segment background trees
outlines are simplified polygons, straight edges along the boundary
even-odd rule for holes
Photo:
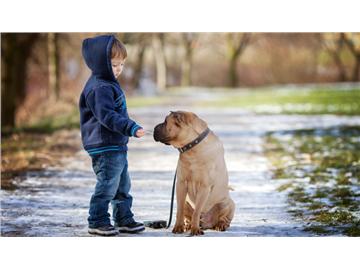
[[[354,58],[355,62],[352,75],[352,80],[355,81],[359,81],[360,79],[360,33],[341,33],[341,37],[344,41],[345,42]]]
[[[2,127],[13,127],[15,124],[15,115],[18,109],[23,103],[26,96],[26,87],[28,66],[27,68],[28,59],[31,55],[31,50],[34,44],[39,38],[39,34],[19,34],[8,33],[6,34],[2,34],[1,43],[1,86],[1,96],[2,100],[1,105],[1,117]]]
[[[120,82],[129,94],[140,93],[156,94],[166,91],[172,87],[183,86],[225,87],[256,86],[275,84],[360,81],[360,33],[184,33],[116,33],[117,37],[124,42],[128,50],[128,57],[125,70]],[[20,123],[31,122],[33,117],[38,119],[50,114],[62,114],[70,109],[75,110],[80,92],[90,73],[83,61],[81,53],[82,39],[102,33],[6,33],[1,35],[2,127],[13,127]]]
[[[232,87],[237,87],[238,85],[239,78],[237,77],[239,76],[237,66],[239,57],[243,54],[250,41],[251,34],[249,33],[229,33],[225,36],[227,36],[227,56],[229,60],[229,86]]]
[[[197,41],[198,37],[198,34],[192,33],[182,33],[181,36],[182,45],[184,50],[184,55],[182,60],[181,61],[182,65],[181,74],[181,86],[190,86],[192,83],[192,66],[193,56]]]

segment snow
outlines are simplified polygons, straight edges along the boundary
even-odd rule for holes
[[[209,123],[209,127],[221,138],[225,148],[225,158],[229,172],[230,184],[234,189],[230,194],[236,204],[236,212],[230,228],[226,232],[206,231],[204,237],[261,236],[310,236],[311,232],[304,232],[301,221],[293,219],[288,212],[286,193],[275,190],[285,182],[271,180],[268,162],[262,151],[263,135],[267,132],[320,127],[324,128],[339,125],[360,125],[360,117],[353,117],[326,115],[313,116],[293,115],[258,115],[239,109],[202,109],[183,106],[179,108],[174,107],[131,109],[131,116],[147,130],[152,130],[155,125],[161,122],[170,110],[192,110]],[[91,167],[90,159],[84,151],[80,151],[73,157],[64,160],[66,166],[50,168],[42,172],[28,172],[24,181],[17,181],[19,188],[12,190],[1,190],[1,211],[2,221],[1,232],[3,236],[90,236],[87,232],[87,216],[89,200],[95,184],[95,180]],[[137,220],[144,220],[168,219],[173,176],[179,154],[177,150],[154,141],[150,134],[141,139],[131,138],[129,145],[129,170],[132,181],[133,211]],[[118,236],[149,237],[176,237],[186,236],[190,234],[177,235],[171,234],[171,229],[147,229],[143,233],[136,235],[122,234]],[[175,204],[172,226],[175,222],[176,204]]]

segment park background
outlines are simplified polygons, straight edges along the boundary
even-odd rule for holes
[[[128,58],[120,82],[126,93],[130,115],[150,132],[172,110],[182,109],[197,112],[224,142],[230,178],[238,213],[227,236],[327,236],[336,235],[359,236],[360,232],[360,141],[359,115],[360,111],[360,33],[255,33],[247,32],[203,33],[199,32],[157,33],[113,33],[127,46]],[[5,33],[1,34],[2,100],[2,166],[1,170],[2,206],[2,224],[1,233],[5,236],[86,236],[86,216],[88,201],[94,181],[89,160],[80,144],[78,100],[83,87],[90,74],[81,56],[81,46],[83,39],[105,33]],[[150,135],[142,142],[130,142],[129,154],[136,208],[140,219],[156,219],[167,216],[171,178],[176,165],[177,151],[156,144]],[[60,209],[63,215],[54,219],[53,209]],[[149,236],[159,235],[150,230]],[[223,234],[211,233],[215,237]]]
[[[166,32],[195,31],[203,32],[210,31],[223,32],[227,31],[240,32],[244,31],[291,32],[328,32],[339,31],[358,32],[356,1],[305,2],[269,1],[243,1],[233,5],[232,1],[210,1],[204,6],[203,2],[186,1],[170,5],[162,0],[156,0],[151,2],[141,1],[128,2],[106,1],[105,5],[87,5],[85,13],[82,1],[71,3],[71,8],[67,5],[43,5],[42,1],[14,1],[3,3],[1,20],[2,32],[42,31],[49,32],[88,31],[106,32],[168,31]],[[19,238],[1,237],[2,264],[15,269],[26,267],[38,269],[80,267],[86,266],[91,269],[101,267],[113,267],[113,260],[102,260],[117,251],[126,256],[127,260],[122,263],[130,267],[135,265],[152,269],[167,266],[173,262],[177,265],[216,268],[234,268],[240,265],[251,269],[264,268],[288,269],[290,264],[293,269],[302,269],[306,267],[337,269],[341,267],[352,268],[356,263],[357,255],[356,251],[357,241],[353,238],[334,237],[318,238],[243,238],[239,239],[229,238],[198,238],[188,239],[178,238],[174,239],[162,238],[153,239],[141,238],[122,239],[56,238]],[[94,254],[94,239],[97,244],[114,248],[110,253],[109,249],[96,249],[97,258],[102,259],[89,260],[89,254]],[[187,250],[191,256],[185,260],[179,260],[179,254]],[[115,12],[116,16],[109,20],[109,4]],[[141,261],[138,253],[133,253],[141,246]],[[91,20],[92,16],[99,20]]]
[[[165,93],[172,92],[178,88],[201,87],[212,89],[220,88],[229,90],[260,89],[268,86],[356,82],[360,81],[360,37],[358,33],[117,33],[116,36],[126,44],[129,54],[125,69],[120,81],[129,96],[145,97],[144,102],[156,101],[150,98]],[[2,129],[45,125],[47,120],[49,127],[76,125],[79,121],[71,118],[78,101],[78,96],[90,72],[84,63],[81,53],[82,39],[101,33],[3,33],[1,45],[2,51],[2,94]],[[344,106],[334,110],[339,113],[347,113],[356,112],[359,108],[349,108],[347,112]],[[72,120],[61,124],[48,118],[59,118],[59,114]],[[302,91],[294,91],[295,96]]]

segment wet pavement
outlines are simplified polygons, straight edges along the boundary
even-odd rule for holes
[[[204,109],[192,107],[188,104],[169,107],[130,109],[131,117],[149,131],[156,125],[161,122],[170,110],[191,110],[208,122],[209,126],[221,139],[225,148],[225,155],[231,186],[234,190],[230,193],[236,205],[236,212],[230,228],[224,232],[207,230],[204,236],[222,237],[233,236],[313,236],[310,232],[303,232],[304,224],[299,220],[295,220],[287,211],[286,193],[275,191],[284,182],[271,179],[268,162],[263,153],[263,136],[266,132],[343,125],[360,125],[360,117],[353,117],[326,115],[318,116],[282,115],[258,115],[239,109]],[[1,190],[1,236],[90,236],[87,232],[87,216],[89,200],[95,185],[95,178],[91,169],[90,159],[85,151],[81,151],[63,161],[64,165],[47,169],[41,172],[28,172],[23,180],[16,180],[16,190]],[[168,219],[169,215],[172,182],[179,152],[172,147],[155,142],[150,134],[140,139],[131,138],[129,145],[129,170],[132,181],[133,210],[136,219],[142,221],[147,220]],[[118,236],[150,237],[155,236],[186,236],[189,234],[177,235],[172,234],[170,229],[160,229],[156,230],[147,228],[143,233],[136,235],[122,234]],[[74,143],[80,143],[80,131],[73,131],[75,138]],[[175,207],[172,224],[175,224]]]

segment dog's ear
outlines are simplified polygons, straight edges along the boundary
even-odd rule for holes
[[[206,122],[199,117],[194,113],[192,113],[192,125],[196,131],[200,134],[202,132],[207,128],[208,128],[208,126]]]
[[[176,122],[179,126],[182,123],[187,123],[187,119],[185,113],[178,111],[176,112],[171,112],[172,115],[175,121],[175,124]]]

